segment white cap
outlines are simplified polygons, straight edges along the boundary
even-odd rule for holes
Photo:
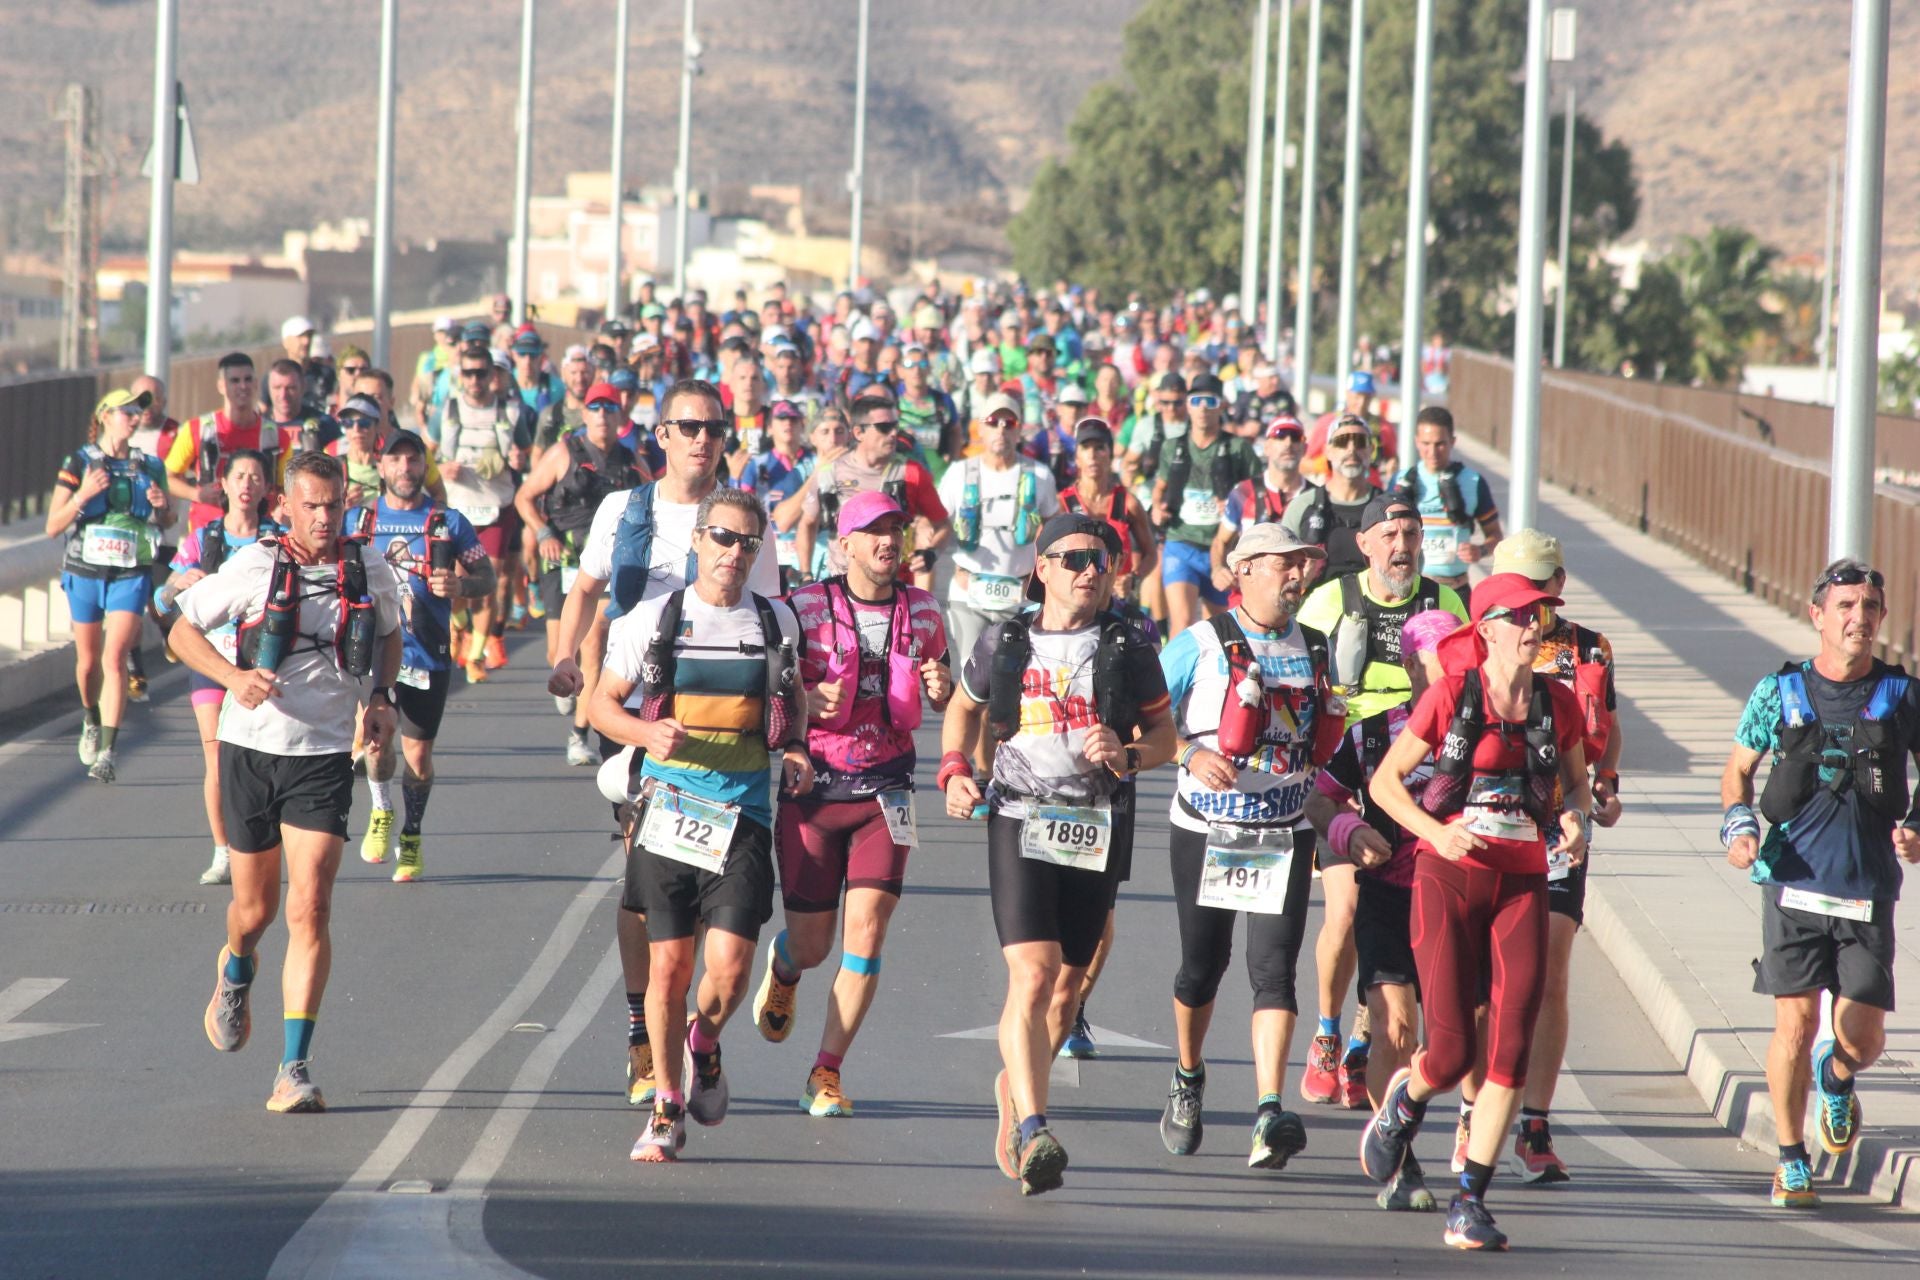
[[[597,786],[604,798],[616,805],[634,801],[638,795],[628,792],[634,747],[628,746],[607,758],[600,767],[597,774]]]
[[[317,327],[311,319],[303,315],[296,315],[287,319],[282,326],[281,333],[283,340],[295,337],[304,334],[317,332]]]
[[[970,358],[969,365],[972,374],[997,374],[1001,371],[998,353],[990,347],[983,347],[974,352]]]
[[[512,372],[512,361],[506,351],[496,347],[490,349],[490,356],[493,363],[497,368]]]
[[[452,331],[457,332],[460,326],[452,315],[441,315],[434,320],[432,327],[434,332]]]
[[[572,344],[565,349],[562,363],[585,362],[590,358],[589,352],[586,346],[579,344]]]
[[[853,341],[870,340],[877,340],[878,332],[874,324],[869,318],[862,316],[851,327],[850,336]]]

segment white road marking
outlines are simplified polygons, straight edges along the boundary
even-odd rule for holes
[[[1096,1044],[1101,1047],[1149,1049],[1167,1051],[1169,1046],[1132,1036],[1099,1026],[1089,1026]],[[999,1030],[997,1024],[983,1027],[943,1034],[936,1038],[947,1038],[998,1041]]]
[[[66,978],[23,978],[15,981],[0,992],[0,1044],[100,1025],[96,1024],[67,1024],[13,1021],[21,1014],[65,985]]]

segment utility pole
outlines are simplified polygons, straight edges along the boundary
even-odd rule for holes
[[[171,269],[173,253],[173,186],[178,157],[179,127],[178,88],[176,76],[177,34],[177,0],[156,0],[156,18],[151,191],[147,281],[148,285],[145,372],[165,382],[170,378],[171,330]]]
[[[1319,79],[1322,45],[1322,0],[1310,0],[1302,153],[1302,176],[1295,329],[1295,381],[1297,401],[1303,411],[1310,410],[1312,365],[1313,279],[1318,131]]]
[[[684,299],[687,292],[687,239],[689,230],[691,101],[694,78],[697,74],[701,47],[694,30],[695,0],[684,0],[683,50],[678,141],[678,160],[675,173],[676,197],[674,264],[674,294]]]
[[[1280,359],[1281,314],[1284,308],[1283,241],[1285,216],[1289,82],[1291,54],[1292,0],[1283,0],[1276,60],[1276,92],[1274,157],[1270,203],[1267,287],[1267,330],[1264,349],[1267,359],[1277,366]]]
[[[1566,87],[1566,101],[1563,128],[1563,156],[1560,204],[1558,255],[1560,281],[1556,296],[1553,359],[1555,369],[1564,367],[1566,329],[1571,286],[1570,243],[1575,148],[1576,90],[1569,75]],[[1552,12],[1550,60],[1556,63],[1571,63],[1575,56],[1577,10],[1560,7]]]
[[[1424,296],[1426,281],[1426,235],[1429,212],[1431,75],[1434,0],[1416,0],[1408,213],[1405,236],[1405,270],[1400,367],[1401,416],[1398,437],[1398,461],[1403,472],[1417,461],[1416,427],[1422,396],[1421,354],[1424,344]]]
[[[1260,0],[1256,13],[1252,44],[1243,205],[1243,230],[1240,267],[1240,295],[1243,321],[1250,323],[1257,317],[1257,293],[1259,278],[1260,203],[1264,185],[1267,60],[1272,0]]]
[[[535,0],[523,0],[519,94],[516,122],[517,132],[517,151],[513,242],[508,273],[508,290],[523,320],[531,317],[532,311],[528,290],[528,253],[532,151],[532,89],[534,69]]]
[[[610,264],[606,315],[608,319],[620,315],[625,302],[623,287],[624,263],[623,247],[624,215],[623,204],[625,125],[629,52],[629,0],[616,0],[616,55],[613,96],[612,151],[610,170]]]
[[[849,292],[856,291],[861,274],[864,182],[864,154],[868,74],[869,0],[859,0],[856,69],[856,94],[852,166],[847,179],[850,196],[850,255],[847,288]]]
[[[1515,324],[1509,513],[1513,530],[1533,527],[1538,517],[1539,449],[1544,257],[1548,118],[1548,0],[1529,0],[1526,54]]]
[[[1361,141],[1363,129],[1363,95],[1365,24],[1365,0],[1350,0],[1350,42],[1347,99],[1340,280],[1338,305],[1335,398],[1344,395],[1356,338],[1357,264],[1359,229]]]
[[[393,198],[397,38],[397,0],[382,0],[382,9],[376,173],[376,197],[373,241],[372,312],[373,327],[371,357],[374,367],[388,370],[391,332],[391,264],[393,248]]]
[[[1833,399],[1831,372],[1833,345],[1833,316],[1836,227],[1839,203],[1839,156],[1829,156],[1828,190],[1820,330],[1816,345],[1819,357],[1820,381],[1820,398],[1831,406]]]
[[[59,365],[67,371],[98,364],[98,333],[95,317],[99,207],[97,197],[99,158],[96,146],[99,110],[97,93],[85,85],[73,82],[65,88],[58,118],[65,126],[65,191],[61,215],[63,281]]]

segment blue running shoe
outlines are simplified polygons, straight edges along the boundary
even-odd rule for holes
[[[1782,1160],[1777,1167],[1771,1190],[1771,1202],[1775,1207],[1798,1208],[1817,1208],[1821,1201],[1813,1186],[1813,1180],[1809,1164],[1804,1159]]]
[[[1411,1067],[1402,1067],[1390,1080],[1381,1104],[1362,1133],[1360,1147],[1360,1160],[1364,1173],[1375,1182],[1389,1183],[1400,1170],[1420,1126],[1421,1119],[1403,1117],[1402,1108],[1407,1102],[1407,1091],[1411,1076]]]
[[[1508,1238],[1498,1230],[1494,1219],[1479,1197],[1461,1194],[1455,1196],[1451,1202],[1443,1238],[1448,1246],[1464,1250],[1503,1251],[1508,1248]]]
[[[1840,1093],[1830,1091],[1825,1087],[1826,1069],[1835,1051],[1835,1042],[1830,1038],[1816,1044],[1813,1055],[1813,1074],[1816,1093],[1816,1126],[1821,1147],[1829,1154],[1839,1156],[1849,1152],[1857,1140],[1862,1114],[1856,1088]]]
[[[1082,1059],[1092,1059],[1098,1056],[1097,1046],[1091,1034],[1091,1030],[1082,1007],[1077,1014],[1073,1025],[1068,1035],[1064,1040],[1059,1054],[1061,1058]]]

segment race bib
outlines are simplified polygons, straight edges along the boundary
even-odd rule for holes
[[[1845,899],[1794,888],[1782,888],[1779,905],[1785,908],[1868,923],[1873,920],[1873,903],[1871,899]]]
[[[1106,868],[1111,838],[1111,811],[1108,806],[1082,807],[1031,804],[1022,826],[1021,855],[1026,858],[1092,872],[1103,872]]]
[[[1194,525],[1215,525],[1219,523],[1222,509],[1220,500],[1210,487],[1188,487],[1183,492],[1183,499],[1178,515],[1178,523]]]
[[[81,559],[89,565],[110,568],[133,568],[138,566],[139,536],[131,530],[104,524],[87,525],[82,538]]]
[[[459,509],[474,527],[479,528],[493,525],[500,519],[501,509],[498,505],[469,504]]]
[[[968,606],[979,612],[988,613],[1009,612],[1019,606],[1023,593],[1022,581],[1017,578],[975,572],[971,576],[967,591]]]
[[[560,580],[562,596],[570,594],[580,571],[579,566],[575,565],[563,565],[560,570]]]
[[[721,873],[739,818],[739,807],[704,801],[668,785],[655,783],[648,800],[646,815],[640,831],[640,843],[650,852],[714,874]]]
[[[796,541],[792,539],[781,539],[776,541],[776,550],[777,562],[780,566],[796,569],[800,568]]]
[[[879,792],[877,799],[891,839],[895,845],[912,848],[918,845],[916,812],[913,803],[913,793],[905,790]]]
[[[1547,877],[1550,882],[1563,881],[1570,875],[1574,865],[1570,853],[1563,850],[1557,850],[1548,854],[1548,866]]]
[[[1294,855],[1294,832],[1288,828],[1249,828],[1217,823],[1209,826],[1197,899],[1200,906],[1278,915],[1287,911],[1291,865]]]
[[[1422,541],[1422,553],[1427,565],[1452,565],[1457,564],[1461,545],[1466,540],[1465,531],[1451,525],[1424,526]]]
[[[411,688],[424,691],[430,689],[431,673],[424,669],[412,666],[403,666],[398,673],[396,679],[398,684]]]
[[[1468,827],[1473,834],[1486,838],[1518,842],[1531,842],[1540,838],[1538,827],[1522,806],[1521,781],[1513,778],[1480,778],[1473,781],[1464,813]]]

